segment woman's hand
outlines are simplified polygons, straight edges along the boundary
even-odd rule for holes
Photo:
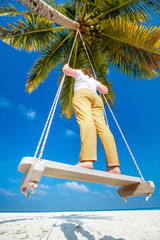
[[[68,62],[66,65],[65,63],[63,69],[70,67],[69,66]]]
[[[70,68],[68,64],[64,64],[63,70],[64,74],[70,76],[75,77],[77,73],[78,72],[74,69]]]
[[[101,92],[103,94],[107,94],[108,93],[108,89],[105,85],[101,84],[97,87],[97,90]]]

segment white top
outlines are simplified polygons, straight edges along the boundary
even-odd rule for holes
[[[75,92],[80,89],[89,89],[96,93],[96,90],[97,88],[101,83],[93,78],[94,77],[89,77],[89,76],[84,74],[81,70],[77,70],[76,69],[77,73],[75,77],[74,92]]]

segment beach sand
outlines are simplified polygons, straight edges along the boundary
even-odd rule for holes
[[[30,239],[39,240],[39,239],[46,240],[113,240],[117,239],[122,240],[160,240],[160,210],[140,210],[138,211],[116,211],[70,212],[31,213],[0,213],[0,240]]]

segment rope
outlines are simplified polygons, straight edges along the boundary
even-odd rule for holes
[[[82,42],[85,50],[88,58],[93,72],[95,77],[97,78],[96,73],[95,72],[91,61],[87,50],[83,39],[81,34],[79,30],[80,29],[78,29]]]
[[[55,101],[57,97],[58,93],[58,92],[57,90],[56,96],[54,100],[49,114],[44,128],[40,139],[34,156],[35,159],[39,150],[39,148],[41,144],[44,134],[46,130],[46,128],[48,124],[52,111],[55,104]],[[59,91],[60,87],[60,85],[58,89]]]
[[[127,142],[124,136],[118,123],[112,111],[106,98],[103,93],[102,96],[100,92],[101,99],[103,94],[103,96],[113,117],[120,132],[122,136],[127,147],[132,158],[139,173],[142,181],[143,182],[145,181],[140,170],[136,161],[133,155]],[[87,50],[83,39],[81,34],[79,30],[78,30],[83,44],[87,55],[91,66],[93,72],[96,78],[97,78],[91,61]],[[107,116],[105,110],[104,113],[105,111],[105,117],[108,125],[108,121]]]
[[[46,133],[43,142],[40,152],[38,160],[41,160],[44,149],[47,139],[49,132],[53,119],[54,115],[57,105],[60,95],[63,85],[65,78],[65,73],[63,76],[57,92],[54,100],[49,114],[44,128],[40,139],[34,156],[36,158],[38,152],[45,132],[46,131]],[[110,111],[113,117],[120,132],[126,145],[133,160],[136,166],[141,178],[142,182],[144,182],[145,181],[140,170],[136,161],[125,138],[119,125],[111,109],[105,96],[103,94],[103,96]],[[95,72],[86,47],[84,41],[80,32],[78,28],[72,47],[68,61],[68,65],[69,64],[73,50],[74,48],[78,33],[79,33],[88,58],[93,72],[95,77],[97,78],[96,74]],[[107,124],[109,125],[108,122],[107,116],[105,111],[104,111]],[[102,98],[101,92],[100,94],[101,98]],[[47,126],[47,124],[48,125],[48,129]],[[46,127],[47,128],[47,132],[46,129]],[[49,121],[49,125],[48,123]]]
[[[52,114],[50,118],[50,119],[46,133],[43,141],[39,156],[38,160],[39,160],[43,157],[42,156],[44,149],[48,136],[50,129],[53,119],[54,115],[57,105],[59,98],[63,85],[65,79],[65,75],[64,74],[60,84],[60,88],[59,88],[57,93],[54,102],[55,100],[55,104],[53,109]]]
[[[85,50],[88,58],[93,72],[96,79],[97,79],[97,77],[93,66],[91,61],[86,47],[83,39],[81,34],[79,30],[78,29],[83,45]],[[104,113],[106,122],[108,126],[109,126],[109,125],[106,112],[104,107]],[[100,92],[100,95],[102,98],[101,94]]]
[[[142,182],[146,182],[145,181],[140,170],[136,161],[134,157],[128,144],[125,138],[119,125],[111,109],[107,100],[105,96],[103,95],[104,98],[106,102],[111,113],[113,117],[120,132],[126,145],[133,160],[140,175]]]
[[[38,159],[39,160],[41,160],[43,153],[44,149],[47,139],[49,132],[53,119],[56,108],[59,98],[63,85],[65,78],[65,74],[64,74],[61,81],[57,92],[54,100],[50,111],[45,125],[41,136],[35,153],[34,158],[36,158],[41,144],[42,143],[42,146],[40,152]],[[71,57],[75,44],[77,38],[78,32],[77,30],[76,34],[72,47],[69,58],[67,63],[69,64]],[[44,136],[43,144],[42,141],[42,140]],[[46,127],[47,129],[47,131],[46,131]],[[44,133],[45,134],[45,138],[44,135]],[[47,127],[48,126],[48,129]],[[46,132],[46,134],[45,133]]]

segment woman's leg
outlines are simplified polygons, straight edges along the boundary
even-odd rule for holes
[[[108,126],[105,121],[104,116],[104,108],[103,103],[101,98],[97,95],[96,97],[95,95],[95,100],[93,105],[92,108],[92,112],[96,127],[97,131],[97,133],[100,139],[105,152],[107,165],[107,168],[111,173],[113,168],[114,170],[115,168],[120,166],[119,163],[117,151],[115,141],[113,136]],[[120,173],[119,171],[116,173]]]
[[[91,107],[91,100],[89,96],[88,95],[88,90],[82,89],[84,90],[78,90],[75,94],[73,100],[73,106],[75,113],[76,118],[80,128],[80,129],[81,149],[79,158],[80,162],[91,161],[96,161],[97,159],[97,136],[96,129],[92,114]]]

